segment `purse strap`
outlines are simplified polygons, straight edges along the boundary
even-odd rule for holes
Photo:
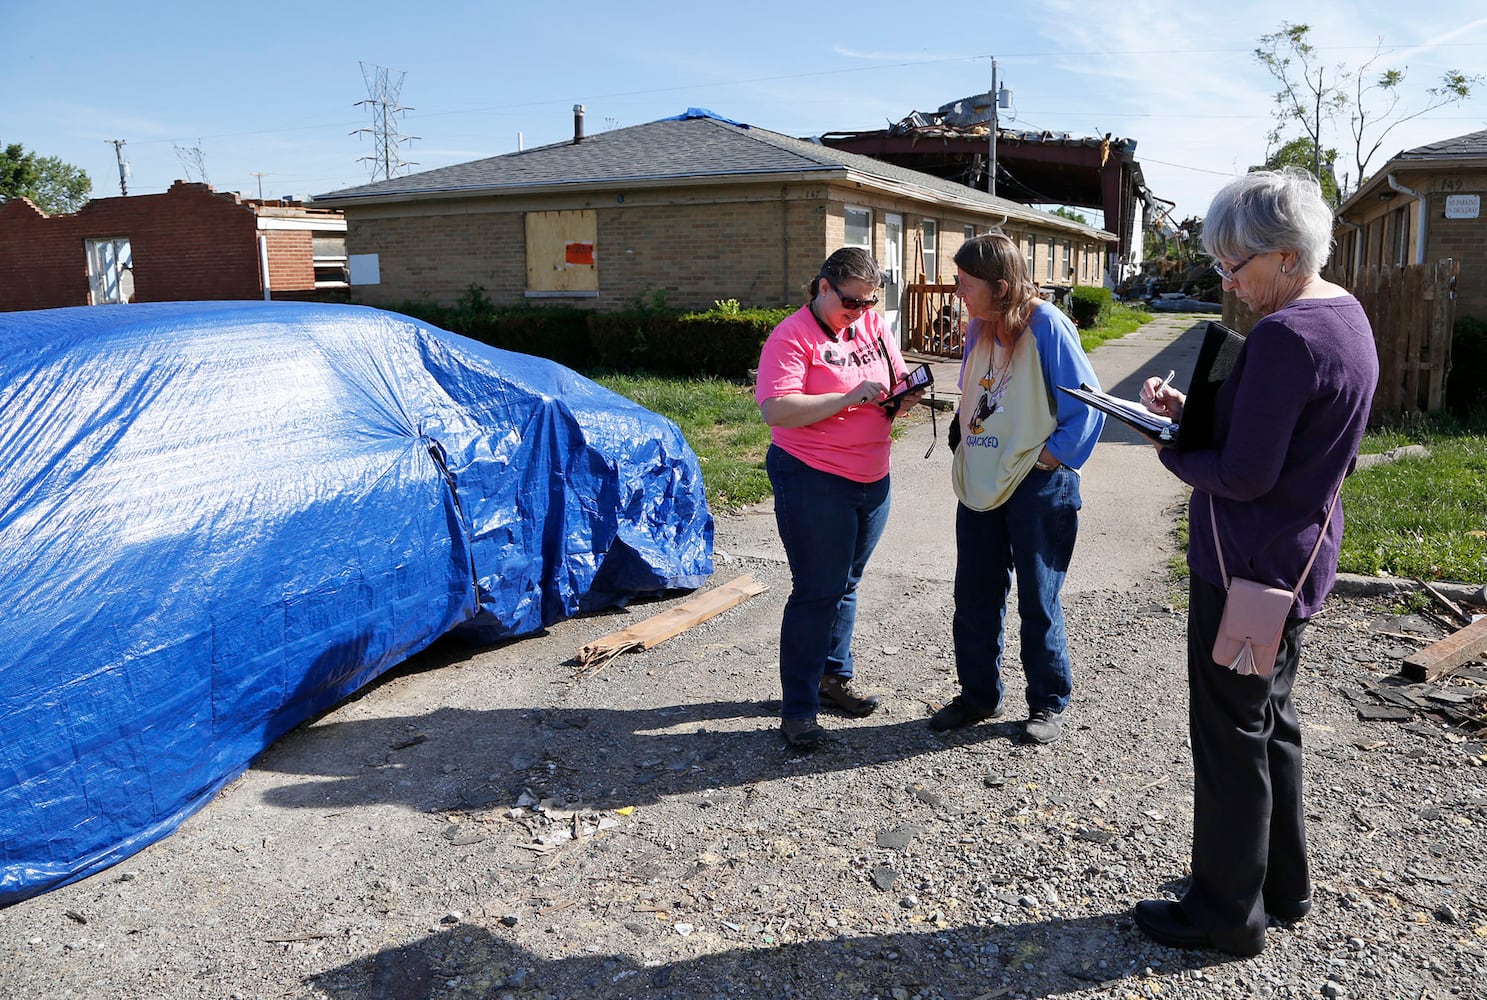
[[[1293,602],[1296,598],[1314,563],[1340,497],[1341,482],[1329,505],[1316,542],[1297,583],[1292,590]],[[1210,493],[1210,519],[1218,562],[1225,589],[1229,588],[1231,580],[1227,572],[1217,529],[1217,522],[1213,496]]]

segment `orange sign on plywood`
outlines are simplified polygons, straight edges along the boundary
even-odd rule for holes
[[[590,242],[567,242],[565,246],[565,262],[570,265],[585,265],[592,266],[594,262],[594,244]]]

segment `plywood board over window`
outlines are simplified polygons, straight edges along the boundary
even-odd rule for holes
[[[599,289],[597,267],[596,236],[597,232],[596,213],[591,210],[528,212],[525,217],[527,284],[526,296],[531,297],[596,297]]]

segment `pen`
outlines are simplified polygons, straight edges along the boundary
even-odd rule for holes
[[[1175,370],[1170,370],[1165,378],[1153,391],[1153,400],[1156,396],[1162,389],[1168,387],[1175,375]]]

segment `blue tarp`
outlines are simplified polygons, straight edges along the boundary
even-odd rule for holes
[[[697,587],[711,574],[712,530],[697,459],[673,423],[552,362],[495,349],[396,314],[364,307],[236,302],[88,307],[0,315],[0,845],[0,906],[97,872],[168,834],[278,737],[454,628],[482,642],[521,636],[582,610],[616,604],[636,594]]]

